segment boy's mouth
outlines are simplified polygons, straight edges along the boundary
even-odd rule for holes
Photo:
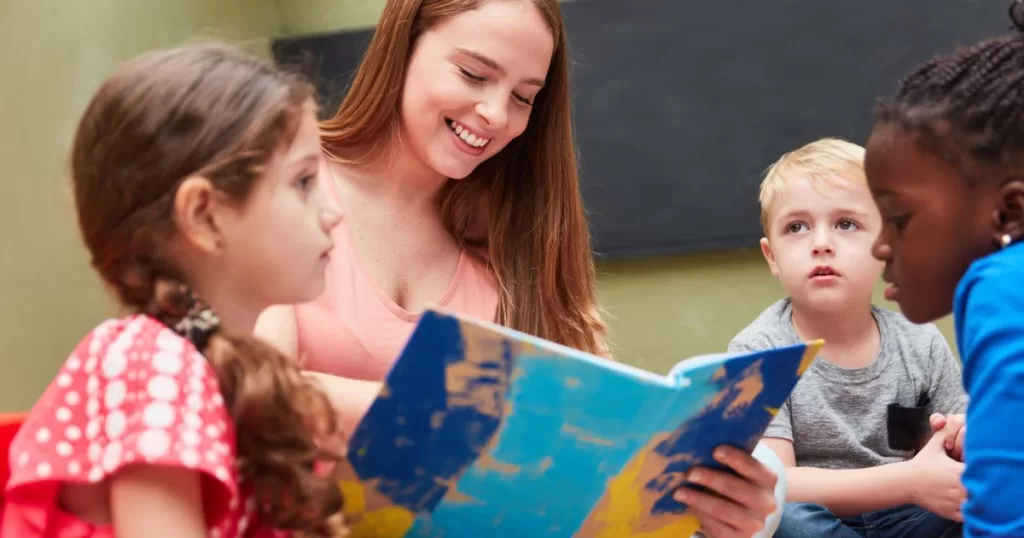
[[[831,266],[816,266],[810,273],[808,277],[812,279],[817,278],[834,277],[838,277],[842,275]]]

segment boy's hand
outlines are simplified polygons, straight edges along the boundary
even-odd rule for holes
[[[966,431],[965,414],[952,414],[946,415],[939,413],[933,413],[930,418],[930,422],[933,435],[939,435],[940,431],[944,431],[944,447],[951,457],[961,462],[963,461],[963,445]]]
[[[701,532],[712,538],[749,538],[763,528],[766,518],[776,510],[774,493],[777,477],[773,471],[746,452],[727,446],[722,446],[715,450],[715,459],[734,470],[739,476],[726,472],[703,467],[690,472],[688,480],[708,488],[712,493],[699,492],[684,486],[676,492],[676,500],[687,503],[689,507],[689,512],[697,516],[701,523]]]
[[[966,498],[966,490],[961,482],[961,475],[964,468],[964,464],[951,458],[944,448],[948,428],[935,433],[929,441],[913,459],[907,462],[911,467],[911,476],[913,481],[911,492],[911,502],[939,516],[952,521],[963,521],[961,507]]]

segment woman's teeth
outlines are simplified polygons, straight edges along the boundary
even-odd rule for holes
[[[465,142],[469,145],[474,147],[481,148],[487,145],[491,139],[482,137],[478,137],[456,121],[450,119],[449,127]]]

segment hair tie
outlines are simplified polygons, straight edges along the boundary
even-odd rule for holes
[[[1018,32],[1024,32],[1024,0],[1013,0],[1009,7],[1009,16],[1014,28]]]
[[[193,293],[189,293],[189,300],[186,313],[173,328],[175,332],[191,342],[200,352],[204,351],[210,339],[220,328],[220,319],[210,307]]]

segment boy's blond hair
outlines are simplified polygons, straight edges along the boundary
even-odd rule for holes
[[[759,201],[761,208],[761,223],[765,236],[768,236],[771,205],[789,180],[799,175],[815,183],[824,181],[833,183],[853,181],[862,184],[867,184],[863,164],[865,151],[863,147],[845,140],[834,138],[823,138],[784,154],[767,169],[760,187]]]

